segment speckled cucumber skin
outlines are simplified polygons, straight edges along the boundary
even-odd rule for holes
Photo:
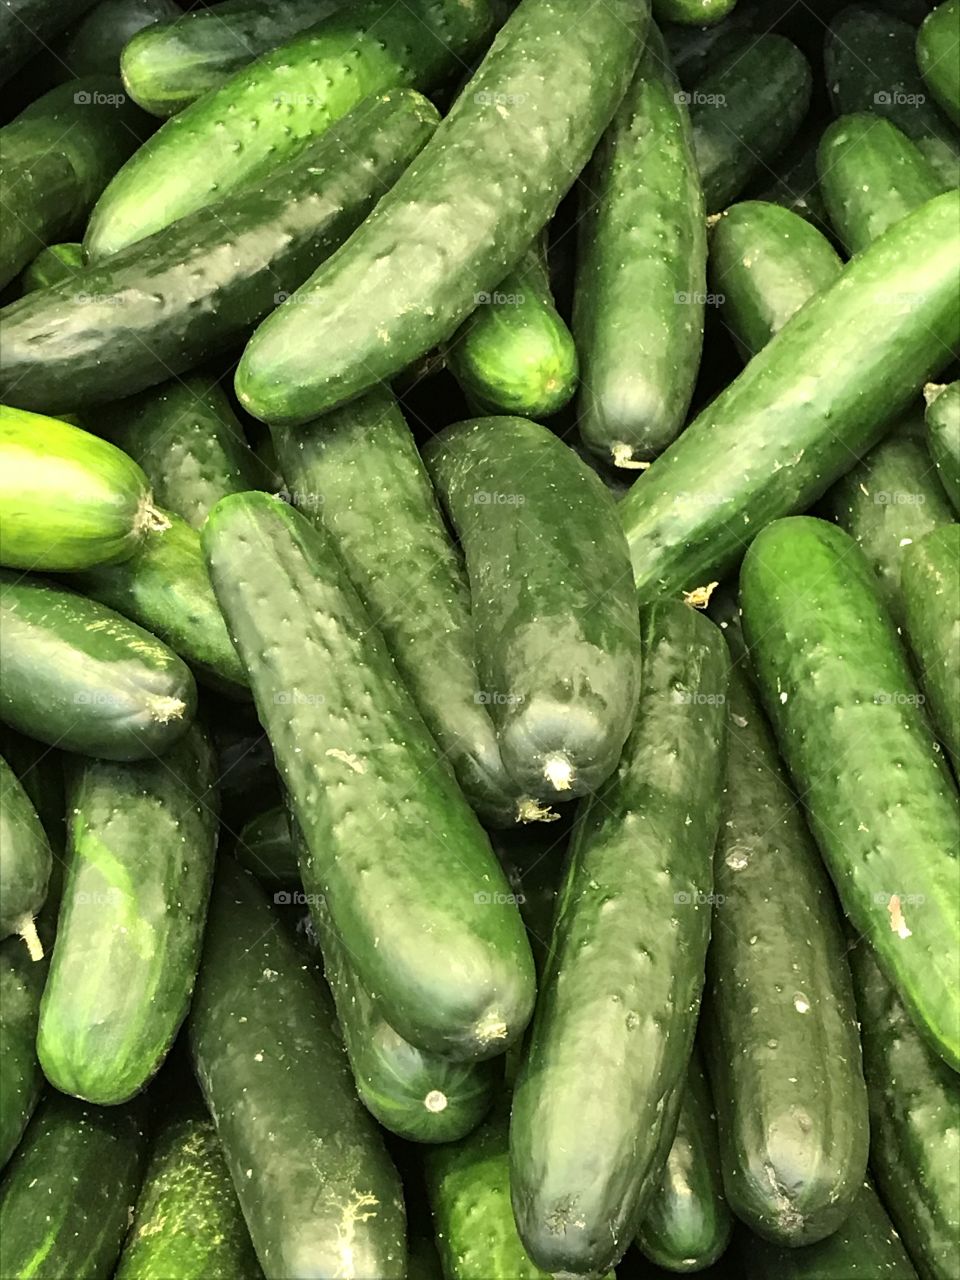
[[[706,236],[703,201],[688,112],[659,32],[652,27],[638,69],[592,160],[582,187],[573,329],[583,364],[578,417],[580,435],[587,447],[609,464],[628,468],[653,458],[675,438],[685,420],[700,360],[706,287]]]
[[[728,737],[724,806],[714,861],[717,901],[704,1000],[704,1046],[718,1122],[723,1183],[729,1205],[754,1234],[792,1248],[811,1244],[839,1228],[866,1173],[868,1136],[867,1107],[853,994],[840,926],[830,884],[744,667],[733,672],[728,695]]]
[[[902,579],[905,636],[918,662],[921,681],[935,727],[954,764],[955,773],[960,771],[960,523],[941,525],[913,543],[904,553]]]
[[[865,112],[842,116],[824,131],[818,148],[817,161],[820,188],[832,224],[850,255],[861,251],[886,230],[922,204],[947,189],[937,171],[916,145],[890,121]]]
[[[354,230],[427,139],[438,117],[434,108],[414,91],[400,90],[366,101],[300,153],[296,160],[272,172],[268,183],[236,192],[48,290],[22,298],[3,310],[4,341],[0,356],[0,396],[5,402],[49,412],[69,411],[78,405],[116,400],[190,369],[236,344]]]
[[[725,210],[710,232],[710,291],[723,298],[722,317],[745,361],[755,355],[813,295],[835,283],[844,265],[831,244],[814,225],[792,210],[771,202],[752,200],[737,203]]]
[[[112,760],[135,760],[164,753],[186,730],[196,707],[196,689],[192,674],[180,658],[155,637],[104,606],[45,581],[3,570],[0,574],[0,644],[3,650],[4,680],[0,698],[0,718],[22,732],[62,749]]]
[[[331,1005],[293,940],[287,938],[253,878],[222,859],[212,898],[203,961],[188,1023],[194,1068],[215,1124],[258,1258],[266,1276],[343,1276],[345,1280],[403,1280],[406,1249],[401,1185],[375,1125],[357,1099]]]
[[[489,826],[511,825],[516,821],[521,793],[505,772],[488,706],[481,700],[467,581],[412,435],[392,394],[382,387],[301,428],[273,427],[272,432],[288,498],[310,521],[329,530],[356,591],[386,641],[399,672],[472,806]]]
[[[0,880],[0,939],[19,933],[27,926],[43,904],[50,875],[52,856],[50,844],[28,795],[9,764],[0,757]]]
[[[960,964],[960,936],[956,916],[956,886],[960,848],[960,802],[947,765],[937,749],[898,636],[877,592],[870,566],[847,533],[819,519],[796,517],[774,522],[758,536],[745,559],[741,576],[743,624],[762,698],[846,914],[857,931],[868,938],[921,1030],[955,1070],[960,1068],[960,997],[955,980]],[[840,762],[836,769],[823,769],[825,759]]]
[[[456,424],[430,440],[424,458],[463,550],[469,579],[481,687],[488,698],[505,768],[520,789],[548,800],[565,800],[592,791],[612,773],[631,725],[640,682],[639,620],[614,501],[594,472],[548,429],[521,418],[489,417]]]
[[[956,126],[960,129],[960,6],[956,0],[945,0],[926,17],[917,34],[916,49],[918,65],[924,81],[940,106]]]
[[[352,587],[328,536],[278,499],[253,493],[225,498],[212,512],[202,536],[215,590],[250,681],[260,719],[268,735],[309,853],[300,863],[305,891],[323,895],[334,926],[349,948],[359,977],[395,1029],[416,1046],[461,1058],[495,1056],[520,1035],[530,1016],[534,995],[533,965],[520,917],[486,837],[398,675],[383,640]]]
[[[771,520],[808,506],[870,446],[960,342],[960,298],[954,285],[960,266],[960,196],[955,192],[940,195],[895,226],[845,268],[834,284],[811,299],[635,484],[618,506],[629,541],[640,600],[702,586],[734,565],[757,532]]]
[[[0,85],[15,71],[26,62],[41,48],[41,42],[48,42],[74,23],[97,0],[4,0],[0,14]]]
[[[286,807],[281,804],[265,810],[248,821],[239,833],[233,853],[237,861],[266,887],[273,889],[300,886],[300,874],[297,852],[292,842]]]
[[[24,293],[46,288],[70,278],[83,269],[82,246],[77,242],[67,242],[53,245],[41,250],[22,274],[21,281]]]
[[[512,1196],[519,1232],[532,1259],[549,1272],[591,1273],[615,1264],[633,1239],[658,1184],[673,1137],[681,1090],[696,1027],[710,925],[712,853],[720,816],[728,654],[718,628],[684,604],[670,602],[647,609],[643,617],[644,684],[635,724],[615,774],[579,812],[528,1051],[515,1088],[510,1136]]]
[[[474,309],[477,291],[492,291],[519,260],[584,165],[624,91],[638,58],[648,16],[647,0],[616,0],[585,10],[579,0],[522,0],[500,31],[482,63],[423,152],[329,267],[316,272],[296,295],[296,305],[275,314],[257,330],[238,366],[236,385],[241,404],[267,422],[300,423],[389,379],[436,345],[447,340]],[[310,305],[311,326],[305,331],[299,305]]]
[[[947,385],[931,384],[923,389],[926,402],[925,423],[928,446],[942,484],[956,512],[960,516],[960,380]]]
[[[36,1277],[45,1280],[109,1280],[130,1219],[141,1178],[146,1141],[140,1104],[100,1109],[50,1091],[38,1109],[0,1185],[0,1273],[6,1277]]]

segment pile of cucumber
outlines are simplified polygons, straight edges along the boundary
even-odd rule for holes
[[[635,1280],[695,1273],[717,1280],[959,1280],[960,1225],[960,0],[602,0],[1,0],[0,151],[0,1278],[21,1280]]]

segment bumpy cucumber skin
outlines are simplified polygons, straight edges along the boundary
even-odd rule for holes
[[[960,128],[960,6],[956,0],[945,0],[928,15],[919,28],[916,45],[917,61],[923,79],[940,106],[949,116],[956,127]]]
[[[271,429],[289,500],[311,521],[328,529],[358,594],[383,635],[403,679],[472,806],[488,826],[507,826],[517,821],[520,792],[504,771],[492,719],[480,695],[469,593],[465,575],[438,508],[437,499],[411,433],[391,393],[379,389],[295,431],[279,426]]]
[[[733,672],[729,688],[726,785],[720,833],[714,856],[717,922],[707,963],[707,991],[704,998],[704,1041],[718,1123],[723,1181],[728,1204],[755,1234],[794,1248],[822,1239],[840,1226],[865,1175],[868,1138],[867,1107],[853,994],[831,887],[778,755],[773,736],[743,671]],[[734,659],[739,654],[727,627]]]
[[[704,585],[736,563],[751,538],[771,520],[807,506],[877,440],[887,426],[960,341],[960,298],[954,286],[960,266],[960,196],[953,192],[941,195],[899,223],[847,266],[834,285],[814,296],[641,477],[619,506],[630,546],[640,600]]]
[[[689,25],[699,25],[712,24],[720,21],[734,9],[738,0],[653,0],[654,14],[658,22],[672,22]]]
[[[465,554],[482,690],[489,699],[504,765],[517,786],[533,796],[564,800],[592,791],[612,773],[632,722],[640,680],[639,621],[614,500],[594,472],[546,428],[521,418],[489,417],[455,424],[429,442],[425,460]]]
[[[24,788],[7,762],[0,756],[0,846],[2,850],[0,867],[0,939],[19,933],[24,926],[28,926],[44,902],[51,870],[52,856],[49,842],[34,808]]]
[[[824,131],[818,148],[817,161],[820,187],[832,225],[850,254],[860,252],[886,230],[922,204],[945,190],[945,185],[934,167],[914,143],[890,121],[867,113],[843,115]]]
[[[812,296],[834,283],[842,271],[842,260],[824,235],[811,223],[793,211],[776,203],[750,200],[734,204],[722,214],[710,233],[710,266],[711,292],[723,297],[722,315],[745,362],[757,353]]]
[[[952,523],[935,529],[908,548],[904,556],[902,580],[905,634],[919,665],[922,686],[927,696],[931,716],[940,738],[950,755],[956,772],[960,772],[960,524]]]
[[[586,11],[578,0],[537,0],[514,9],[483,62],[419,157],[330,266],[315,273],[295,296],[297,303],[310,306],[311,325],[304,328],[300,304],[278,312],[257,329],[239,364],[235,382],[241,403],[256,416],[271,423],[298,424],[389,379],[453,333],[474,308],[477,291],[492,291],[515,265],[583,167],[624,92],[639,55],[648,16],[647,0],[614,0]]]
[[[494,1056],[520,1035],[530,1016],[534,995],[533,963],[518,912],[507,896],[509,887],[484,835],[399,677],[382,639],[354,591],[327,535],[276,498],[253,493],[225,498],[212,512],[202,536],[215,590],[250,681],[260,719],[268,735],[310,855],[300,862],[305,891],[323,895],[335,928],[349,946],[359,977],[397,1031],[416,1046],[460,1058]],[[315,654],[320,665],[304,664],[304,653]],[[433,877],[430,895],[423,894],[424,876]]]
[[[332,1010],[295,944],[284,935],[255,881],[228,860],[221,860],[212,898],[203,961],[189,1019],[189,1038],[195,1070],[216,1127],[259,1261],[267,1276],[331,1276],[403,1278],[405,1261],[404,1214],[400,1183],[374,1124],[357,1100]]]
[[[733,1219],[723,1197],[715,1119],[709,1089],[698,1053],[695,1049],[684,1081],[677,1128],[659,1186],[651,1197],[637,1240],[639,1248],[650,1260],[672,1272],[697,1272],[713,1264],[725,1251],[732,1235]]]
[[[950,773],[934,742],[898,636],[875,587],[870,566],[847,534],[825,521],[796,517],[775,522],[761,533],[746,556],[741,575],[742,621],[762,697],[798,791],[803,795],[812,829],[852,927],[868,938],[922,1031],[955,1069],[960,1069],[960,997],[955,980],[960,964],[960,938],[956,920],[956,884],[960,839],[960,805]],[[842,768],[824,770],[824,760],[842,761]]]
[[[682,1083],[693,1043],[709,936],[713,849],[720,813],[728,656],[721,632],[703,616],[681,603],[670,602],[647,609],[643,617],[644,683],[634,728],[614,776],[585,804],[578,816],[527,1055],[515,1088],[510,1136],[512,1197],[520,1235],[533,1260],[548,1271],[595,1272],[615,1263],[634,1237],[659,1180],[673,1137]]]
[[[46,288],[70,278],[83,268],[82,247],[78,242],[68,242],[49,246],[41,251],[23,272],[21,279],[24,293]]]
[[[100,1109],[50,1091],[33,1118],[0,1186],[0,1274],[9,1277],[80,1277],[104,1280],[112,1274],[138,1191],[146,1143],[140,1105]]]
[[[956,512],[960,515],[960,380],[947,385],[931,384],[924,388],[926,403],[925,422],[928,446],[942,484]]]
[[[286,807],[281,804],[268,809],[250,819],[240,831],[234,851],[235,859],[265,886],[271,888],[299,886],[300,874],[297,853],[292,841]]]
[[[805,58],[791,41],[772,33],[746,37],[744,43],[710,66],[695,88],[691,110],[694,149],[708,214],[722,210],[737,196],[760,166],[769,162],[792,139],[808,111],[812,89],[812,73]]]
[[[7,80],[11,74],[30,59],[42,46],[68,27],[97,1],[95,0],[4,0],[0,14],[0,84]]]
[[[603,461],[628,468],[657,455],[674,439],[684,422],[694,386],[701,351],[706,283],[706,239],[703,199],[687,109],[658,31],[651,27],[640,65],[587,171],[582,198],[583,212],[578,231],[578,261],[572,325],[583,364],[578,420],[581,439]]]
[[[298,155],[298,160],[271,173],[269,184],[238,192],[45,292],[24,297],[3,311],[4,341],[0,354],[0,396],[6,402],[50,412],[69,411],[77,405],[119,399],[190,369],[238,342],[352,232],[427,139],[438,117],[434,108],[413,91],[403,90],[367,100]]]
[[[112,760],[134,760],[164,753],[187,729],[196,708],[196,687],[191,673],[179,657],[152,635],[100,604],[46,582],[0,571],[0,623],[5,673],[0,699],[0,718],[22,732],[62,749]]]

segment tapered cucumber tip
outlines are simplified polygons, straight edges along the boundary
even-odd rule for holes
[[[23,940],[26,945],[31,960],[35,962],[44,958],[44,949],[36,928],[35,922],[32,916],[26,914],[18,924],[16,932]]]
[[[567,791],[571,789],[575,773],[572,764],[565,755],[557,753],[549,756],[545,760],[543,773],[546,781],[557,791]]]

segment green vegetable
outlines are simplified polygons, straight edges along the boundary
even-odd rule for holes
[[[0,85],[5,81],[47,42],[66,29],[90,7],[96,0],[4,0],[0,13]]]
[[[689,25],[710,24],[718,22],[727,16],[735,7],[737,0],[653,0],[654,13],[658,22],[672,22]]]
[[[956,0],[946,0],[927,15],[917,34],[916,51],[919,68],[924,81],[939,105],[950,117],[955,125],[960,127],[960,6]]]
[[[930,384],[924,387],[924,396],[926,403],[925,422],[928,446],[942,484],[955,510],[960,514],[960,380],[947,385]]]
[[[277,805],[262,812],[249,820],[240,831],[234,852],[237,861],[247,870],[253,873],[264,886],[270,888],[291,886],[299,887],[300,875],[297,853],[291,838],[288,816],[284,805]]]
[[[43,949],[37,934],[34,918],[45,900],[51,869],[52,855],[48,839],[28,795],[8,763],[0,756],[0,884],[0,898],[2,905],[0,916],[0,939],[17,934],[25,941],[32,960],[40,960],[43,955]]]
[[[829,234],[828,216],[819,187],[816,156],[820,130],[808,129],[799,133],[792,144],[777,161],[778,177],[758,195],[761,201],[778,204],[804,218],[822,232]]]
[[[117,75],[120,70],[121,51],[138,33],[158,23],[169,22],[182,15],[182,11],[173,0],[98,0],[75,27],[54,46],[51,60],[57,63],[75,76],[102,74]]]
[[[952,523],[939,526],[912,544],[904,554],[902,579],[905,634],[918,663],[922,687],[927,697],[931,718],[957,770],[960,770],[960,524]]]
[[[48,966],[47,954],[39,962],[32,958],[19,938],[9,938],[0,943],[0,1171],[5,1166],[17,1147],[39,1099],[45,1082],[35,1049],[39,1006]]]
[[[82,247],[78,242],[60,243],[42,249],[25,270],[21,278],[24,293],[49,287],[71,277],[83,268]]]

